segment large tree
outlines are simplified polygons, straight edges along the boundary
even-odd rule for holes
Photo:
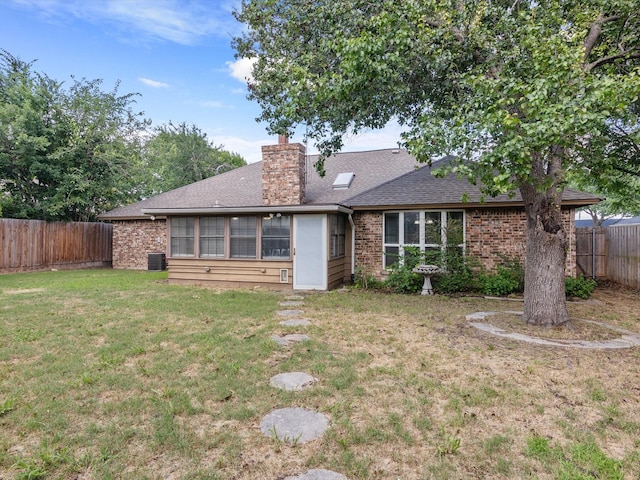
[[[170,190],[201,180],[246,164],[245,160],[238,154],[224,150],[222,145],[216,146],[208,139],[207,134],[195,125],[189,126],[184,122],[177,125],[169,123],[156,128],[154,136],[146,141],[144,157],[151,177],[148,186],[149,194],[155,194]]]
[[[107,92],[101,90],[101,80],[72,79],[68,87],[33,69],[33,62],[25,62],[0,49],[0,202],[6,217],[53,220],[92,221],[100,213],[137,198],[139,194],[136,183],[141,178],[140,139],[148,123],[141,114],[133,110],[135,94],[118,95],[118,86]]]
[[[611,146],[616,127],[638,124],[637,112],[633,108],[640,92],[640,18],[636,0],[534,0],[448,0],[244,0],[236,18],[248,25],[246,33],[234,41],[238,57],[255,59],[249,96],[263,107],[260,119],[267,122],[272,133],[288,133],[301,123],[325,156],[340,148],[345,135],[367,128],[380,128],[394,118],[408,129],[401,142],[420,160],[428,162],[434,157],[454,152],[462,162],[454,169],[481,183],[486,194],[519,192],[524,200],[527,222],[525,321],[538,325],[557,325],[568,320],[564,290],[564,272],[569,239],[563,226],[561,211],[562,195],[569,171],[588,172],[600,162],[618,162]]]

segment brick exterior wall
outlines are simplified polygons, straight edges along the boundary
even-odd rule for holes
[[[167,226],[165,220],[131,220],[127,221],[113,221],[113,269],[148,270],[148,253],[167,253]]]
[[[510,258],[517,257],[525,261],[526,221],[523,209],[475,209],[465,211],[466,227],[466,253],[477,258],[487,270],[494,270],[501,260],[500,254]],[[355,228],[355,268],[378,278],[383,278],[382,258],[383,246],[383,212],[356,212],[353,216]],[[566,276],[576,276],[575,236],[575,210],[563,210],[563,218],[565,230],[570,238],[570,243],[567,257]]]
[[[357,275],[361,274],[372,275],[381,279],[382,267],[383,237],[383,216],[382,212],[354,212],[353,217],[355,241],[355,266]]]
[[[305,147],[301,144],[280,143],[276,145],[262,146],[262,183],[263,205],[300,205],[304,203],[305,193]]]

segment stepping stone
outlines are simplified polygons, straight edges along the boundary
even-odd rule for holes
[[[308,335],[300,334],[290,334],[281,337],[276,335],[274,335],[270,338],[281,346],[286,347],[291,343],[308,341],[311,339]]]
[[[301,306],[305,304],[304,303],[303,301],[284,301],[279,303],[280,306],[285,307]]]
[[[307,326],[311,325],[311,324],[310,320],[306,319],[292,319],[290,320],[286,320],[279,322],[280,325],[292,327],[301,326]]]
[[[323,469],[312,469],[303,474],[295,476],[288,476],[283,480],[347,480],[347,477],[341,474],[331,471]]]
[[[303,443],[314,440],[322,436],[329,426],[329,422],[327,417],[319,413],[313,411],[300,408],[286,408],[275,410],[265,416],[262,420],[260,426],[262,433],[266,436],[271,437],[290,444],[296,444]]]
[[[305,297],[301,295],[289,295],[284,297],[285,300],[296,301],[300,300],[304,300]]]
[[[289,391],[299,391],[307,387],[309,387],[314,383],[318,381],[318,379],[304,372],[290,372],[286,373],[282,373],[274,376],[270,379],[270,385],[273,387]]]
[[[276,313],[280,316],[286,317],[295,316],[299,316],[305,313],[301,310],[280,310]]]

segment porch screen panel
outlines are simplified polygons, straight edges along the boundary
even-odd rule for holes
[[[344,256],[346,251],[346,224],[345,217],[342,215],[333,214],[329,216],[330,222],[330,254],[331,258],[336,258]]]
[[[262,249],[262,259],[290,259],[291,219],[290,215],[270,218],[266,217],[262,219],[262,239],[261,243]]]
[[[171,227],[171,231],[170,248],[171,256],[194,256],[194,249],[195,217],[174,217],[170,219]]]
[[[225,222],[224,217],[200,217],[200,257],[225,257],[224,245]]]
[[[230,220],[230,258],[256,258],[257,234],[256,236],[257,221],[256,217],[232,217]]]

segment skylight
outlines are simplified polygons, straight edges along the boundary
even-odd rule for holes
[[[333,189],[348,189],[350,186],[356,174],[352,172],[344,172],[339,174],[338,174],[336,178],[333,183]]]

